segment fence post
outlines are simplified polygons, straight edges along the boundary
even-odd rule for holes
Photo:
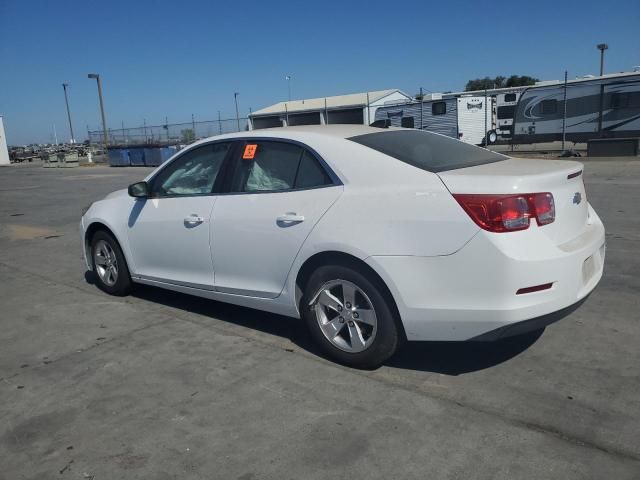
[[[420,129],[422,132],[423,128],[423,106],[424,102],[423,95],[423,89],[424,88],[420,87]]]
[[[484,142],[484,147],[488,149],[488,139],[487,118],[487,90],[485,87],[484,94],[484,105],[485,109],[484,116],[484,129],[485,133]]]
[[[367,125],[370,125],[370,102],[369,93],[368,91],[366,96],[367,100]]]
[[[565,149],[566,129],[566,117],[567,95],[567,78],[568,74],[565,69],[564,83],[563,104],[563,112],[562,135],[562,151],[566,150]]]

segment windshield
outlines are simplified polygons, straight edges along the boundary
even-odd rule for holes
[[[390,130],[350,137],[350,140],[390,156],[406,163],[430,172],[438,172],[468,167],[505,160],[509,158],[486,149],[471,145],[449,137],[428,132],[413,130]]]

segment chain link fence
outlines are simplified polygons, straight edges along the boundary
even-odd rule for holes
[[[225,119],[206,121],[194,121],[190,122],[137,127],[118,129],[108,129],[107,134],[109,147],[117,147],[138,145],[145,146],[166,146],[191,143],[199,139],[222,134],[248,130],[248,120],[245,116],[240,118]],[[93,144],[104,144],[104,130],[88,131],[89,141]]]

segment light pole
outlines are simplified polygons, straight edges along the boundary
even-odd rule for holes
[[[239,94],[239,92],[234,92],[234,100],[236,112],[237,127],[237,131],[240,132],[240,128],[239,113],[238,106],[237,97]]]
[[[67,89],[68,85],[67,83],[62,83],[63,88],[64,90],[66,107],[67,111],[69,124],[70,132],[70,141],[73,145],[75,143],[75,139],[72,124],[68,99]]]
[[[292,76],[290,75],[286,75],[285,78],[287,80],[288,86],[288,100],[291,101],[291,82]]]
[[[600,76],[604,75],[603,74],[604,60],[604,51],[608,49],[608,45],[604,43],[602,43],[597,45],[598,50],[600,50]]]
[[[108,142],[108,137],[104,107],[103,101],[102,90],[100,75],[95,73],[89,73],[88,78],[92,79],[96,79],[97,83],[101,113],[103,128],[103,133],[105,149],[107,148]]]

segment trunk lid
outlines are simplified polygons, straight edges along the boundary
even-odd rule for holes
[[[555,222],[538,227],[534,219],[530,228],[538,228],[556,244],[560,245],[578,236],[586,227],[588,220],[588,209],[582,173],[575,175],[583,170],[583,165],[579,162],[559,160],[545,160],[509,158],[503,161],[459,169],[440,172],[437,174],[452,194],[519,194],[549,192],[553,194],[555,205]]]

